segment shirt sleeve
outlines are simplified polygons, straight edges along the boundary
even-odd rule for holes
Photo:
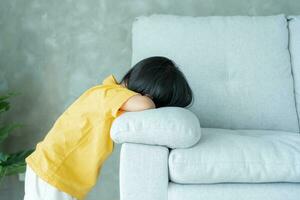
[[[117,117],[118,112],[119,110],[126,101],[131,97],[138,94],[138,93],[128,89],[128,88],[117,85],[113,87],[108,89],[105,94],[105,103],[108,110],[113,117]]]

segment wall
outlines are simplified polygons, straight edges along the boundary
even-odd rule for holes
[[[12,102],[12,109],[4,120],[19,122],[27,125],[14,133],[3,148],[10,152],[24,148],[33,147],[42,139],[58,117],[64,110],[71,103],[86,89],[101,82],[103,78],[110,74],[114,74],[119,80],[130,67],[131,51],[131,24],[136,16],[157,13],[198,16],[215,15],[267,15],[283,13],[288,15],[300,14],[300,0],[229,0],[225,1],[217,0],[176,0],[172,1],[162,0],[66,0],[62,1],[56,0],[0,0],[0,94],[9,90],[20,92],[20,96],[14,98]],[[108,200],[115,200],[119,199],[118,185],[119,145],[113,155],[106,163],[102,171],[99,182],[87,199],[91,200],[101,199]],[[0,199],[5,200],[14,200],[21,199],[23,195],[23,183],[18,181],[16,177],[10,177],[5,179],[0,188]]]

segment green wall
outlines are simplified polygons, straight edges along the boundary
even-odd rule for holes
[[[5,119],[25,123],[26,127],[16,131],[3,148],[9,151],[32,147],[43,138],[58,117],[64,110],[71,103],[86,89],[102,82],[103,78],[110,74],[114,74],[119,80],[130,67],[131,51],[131,25],[136,16],[157,13],[198,16],[217,15],[269,15],[283,13],[287,15],[300,15],[300,0],[173,0],[75,0],[0,0],[0,93],[8,91],[17,91],[23,94],[13,99],[12,104],[12,109]],[[119,200],[118,178],[119,156],[120,146],[116,146],[114,154],[106,163],[102,171],[99,183],[89,195],[88,200]],[[18,181],[16,176],[5,179],[0,188],[0,200],[17,200],[23,197],[23,183]]]

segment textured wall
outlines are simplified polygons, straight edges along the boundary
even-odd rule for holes
[[[72,101],[73,101],[86,89],[101,82],[104,77],[110,74],[114,74],[118,80],[130,68],[131,50],[131,24],[136,16],[157,13],[162,13],[197,16],[208,15],[267,15],[283,13],[288,14],[300,14],[300,0],[184,0],[117,0],[25,0],[0,0],[0,94],[8,90],[21,92],[23,94],[13,100],[13,107],[6,120],[14,120],[28,125],[17,132],[10,138],[5,147],[8,151],[12,151],[33,146],[44,137],[56,119]],[[103,199],[112,200],[119,200],[118,186],[119,145],[113,155],[104,166],[99,182],[89,196],[89,200]],[[0,196],[2,200],[13,200],[21,199],[23,192],[23,184],[17,181],[16,177],[9,177],[0,187]]]

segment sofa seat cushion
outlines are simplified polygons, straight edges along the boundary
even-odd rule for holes
[[[190,185],[183,185],[171,183],[168,188],[168,200],[299,200],[300,194],[300,184],[292,183],[283,183],[249,184],[240,184],[236,183],[232,184],[212,184]]]
[[[169,159],[170,180],[177,183],[189,184],[233,182],[248,182],[252,183],[261,182],[300,182],[300,133],[265,130],[233,130],[209,128],[202,128],[202,138],[197,144],[190,148],[184,149],[175,149],[170,152]]]

